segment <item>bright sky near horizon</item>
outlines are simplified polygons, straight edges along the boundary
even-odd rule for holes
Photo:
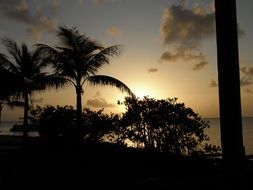
[[[115,77],[123,82],[138,96],[147,95],[154,98],[163,99],[177,97],[179,102],[183,102],[203,117],[217,117],[219,113],[217,78],[216,43],[215,35],[214,0],[90,0],[7,0],[0,0],[0,38],[8,37],[20,43],[24,42],[30,45],[39,42],[55,46],[58,42],[55,32],[58,26],[77,27],[80,33],[85,34],[89,37],[98,41],[106,46],[117,44],[124,44],[124,51],[120,57],[111,59],[111,64],[102,68],[99,73]],[[239,48],[240,57],[242,110],[244,116],[253,116],[253,26],[252,22],[253,12],[253,0],[237,1],[237,12],[239,28]],[[127,94],[122,94],[119,90],[111,87],[91,87],[85,84],[83,99],[83,107],[89,107],[93,109],[105,108],[105,112],[124,112],[124,107],[117,104],[118,99],[122,101]],[[75,89],[71,86],[62,89],[39,93],[34,95],[34,104],[45,105],[75,105]],[[12,110],[5,108],[2,114],[2,120],[16,120],[24,114],[21,108]],[[6,53],[4,47],[0,44],[0,53]]]

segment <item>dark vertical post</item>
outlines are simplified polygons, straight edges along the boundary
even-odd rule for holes
[[[243,144],[242,129],[241,107],[240,86],[239,60],[238,51],[238,36],[237,29],[236,6],[236,0],[215,0],[216,18],[217,49],[218,63],[218,71],[219,91],[220,113],[221,139],[222,149],[222,153],[223,159],[228,166],[232,169],[240,168],[245,156]]]

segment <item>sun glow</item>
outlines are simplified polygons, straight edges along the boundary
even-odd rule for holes
[[[134,90],[134,95],[135,93],[136,97],[141,98],[141,99],[145,97],[143,96],[149,96],[150,97],[151,96],[151,92],[148,92],[150,91],[144,88],[136,88],[138,89]]]

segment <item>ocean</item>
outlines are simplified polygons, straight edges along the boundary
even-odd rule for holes
[[[252,141],[253,135],[253,117],[243,117],[242,121],[243,133],[243,141],[245,149],[246,154],[249,155],[253,155],[253,139]],[[208,143],[216,145],[221,146],[220,133],[220,122],[219,118],[208,118],[204,120],[210,121],[210,128],[206,130],[206,134],[210,137],[210,139]]]
[[[242,121],[243,129],[243,138],[245,149],[246,154],[249,155],[253,155],[253,139],[252,141],[253,135],[253,117],[244,117]],[[220,127],[219,118],[206,118],[208,119],[203,119],[210,122],[210,128],[206,129],[206,133],[209,137],[211,139],[207,142],[214,145],[221,146],[220,135]],[[11,132],[9,131],[12,126],[17,123],[20,123],[18,122],[11,121],[9,122],[3,121],[0,125],[0,135],[22,135],[22,133],[20,132]],[[36,136],[39,134],[35,132],[32,132],[28,134],[32,136]]]
[[[17,136],[21,136],[24,134],[21,132],[11,132],[10,130],[14,124],[22,124],[21,122],[15,121],[2,121],[0,124],[0,135],[8,135]],[[29,135],[32,136],[38,136],[38,133],[36,132],[29,132]]]

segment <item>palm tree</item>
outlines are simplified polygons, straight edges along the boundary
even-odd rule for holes
[[[29,51],[27,45],[23,43],[21,46],[18,46],[16,42],[10,39],[6,38],[2,40],[2,42],[6,49],[10,57],[4,54],[0,54],[0,68],[6,70],[14,76],[20,79],[19,85],[12,86],[12,83],[7,84],[4,88],[11,92],[9,93],[14,93],[21,92],[21,96],[24,101],[24,107],[23,130],[23,134],[25,139],[28,134],[28,121],[29,101],[29,97],[34,90],[44,90],[47,88],[53,87],[57,88],[62,86],[66,81],[58,77],[53,74],[50,74],[44,71],[48,65],[48,60],[43,57],[43,53],[38,47],[33,51]],[[10,78],[6,78],[5,82],[10,80]]]
[[[77,116],[78,122],[80,122],[82,113],[82,102],[83,86],[85,82],[89,82],[92,85],[108,85],[118,87],[122,92],[126,92],[132,95],[131,90],[122,82],[115,78],[109,76],[101,75],[96,75],[99,70],[105,65],[110,63],[109,58],[115,56],[119,56],[121,52],[121,46],[117,45],[106,47],[89,38],[84,35],[80,34],[76,27],[70,28],[63,27],[59,27],[58,36],[62,45],[58,47],[53,48],[44,44],[38,44],[39,48],[44,51],[45,55],[54,62],[53,67],[55,69],[55,73],[62,78],[66,79],[67,83],[73,85],[76,91],[76,102]]]
[[[222,146],[222,156],[227,174],[223,180],[229,179],[229,184],[234,187],[243,187],[242,181],[243,183],[245,158],[245,152],[243,142],[242,117],[241,105],[240,82],[240,77],[238,43],[238,36],[236,6],[236,0],[226,1],[215,0],[216,33],[217,47],[217,58],[219,86],[220,119],[221,144]]]
[[[19,106],[21,105],[15,100],[17,100],[15,95],[18,91],[19,93],[21,89],[19,88],[23,85],[23,81],[22,78],[13,73],[10,72],[4,68],[0,67],[0,124],[1,122],[1,114],[4,106],[10,106],[11,108],[16,105]],[[4,56],[0,56],[0,64],[1,66],[2,61],[5,61],[1,58]]]

